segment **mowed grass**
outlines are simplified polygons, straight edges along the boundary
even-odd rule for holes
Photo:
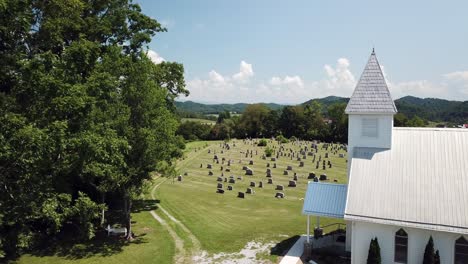
[[[148,211],[142,211],[132,215],[134,223],[133,230],[137,237],[135,241],[130,243],[114,238],[104,239],[105,242],[101,241],[95,241],[85,244],[77,244],[72,246],[64,245],[60,245],[55,249],[23,255],[16,263],[23,264],[65,264],[69,263],[78,264],[89,264],[93,263],[108,264],[129,264],[133,263],[138,264],[148,263],[167,264],[172,263],[175,252],[174,242],[167,231],[154,219]]]
[[[201,123],[203,124],[214,125],[216,124],[216,121],[211,120],[207,119],[193,118],[183,118],[182,117],[181,122],[185,122],[189,121]]]
[[[306,233],[306,218],[302,213],[303,199],[306,191],[308,172],[314,172],[318,175],[325,172],[332,182],[334,178],[340,183],[346,183],[346,158],[340,158],[329,150],[329,159],[334,167],[323,171],[321,164],[318,170],[309,155],[304,161],[305,167],[299,167],[299,162],[294,158],[280,156],[276,162],[278,167],[273,169],[273,162],[268,157],[265,161],[261,158],[265,148],[246,143],[241,140],[233,140],[229,142],[231,150],[222,150],[220,141],[200,141],[187,144],[186,157],[178,163],[179,174],[188,173],[181,182],[167,181],[161,185],[156,193],[156,198],[161,200],[161,205],[188,227],[201,242],[203,249],[211,253],[240,251],[249,241],[258,241],[279,243],[291,237]],[[216,194],[217,178],[223,172],[225,177],[234,176],[242,176],[243,180],[236,180],[236,184],[230,184],[223,182],[225,194]],[[245,199],[236,198],[239,191],[245,192],[252,180],[257,183],[263,180],[264,188],[254,187],[255,195],[246,195]],[[273,198],[276,192],[275,188],[277,184],[284,186],[285,199]],[[267,184],[266,171],[268,162],[271,166],[274,184]],[[297,188],[287,187],[289,180],[293,179],[294,171],[299,176]],[[287,150],[292,149],[298,151],[303,145],[289,143],[283,145]],[[242,169],[244,165],[254,170],[254,176],[246,176]],[[339,222],[340,220],[321,218],[321,225]],[[221,171],[220,167],[228,168],[227,163],[229,159],[234,160],[230,167],[231,172]],[[288,164],[294,167],[288,176],[282,175]],[[208,176],[208,170],[205,166],[212,163],[214,176]],[[322,156],[323,161],[325,152],[322,148],[320,143],[318,155]],[[253,157],[245,157],[246,150],[253,150]],[[214,152],[218,155],[220,163],[216,164],[213,160]],[[276,142],[269,141],[269,146],[279,148]],[[227,185],[233,185],[234,191],[227,191]],[[223,166],[221,161],[223,157],[227,159]],[[254,160],[254,165],[248,165],[250,160]],[[345,154],[344,149],[338,152]],[[306,145],[310,148],[310,141]]]

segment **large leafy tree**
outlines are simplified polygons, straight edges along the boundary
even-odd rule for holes
[[[180,94],[186,94],[182,64],[166,62],[156,65],[146,57],[145,46],[156,33],[166,31],[157,21],[143,14],[139,6],[126,0],[53,0],[49,1],[29,0],[2,0],[0,7],[0,160],[0,255],[12,255],[62,231],[66,223],[71,223],[81,237],[92,238],[96,224],[103,221],[108,193],[121,200],[123,218],[131,236],[131,220],[132,198],[140,194],[146,181],[150,179],[150,172],[158,169],[156,165],[161,161],[169,163],[180,154],[181,142],[175,135],[178,124],[174,114],[174,98]]]

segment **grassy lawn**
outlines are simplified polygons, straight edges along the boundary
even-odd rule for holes
[[[134,226],[133,226],[137,239],[130,243],[125,242],[116,238],[96,240],[89,243],[70,246],[62,244],[44,251],[40,251],[22,256],[16,263],[23,264],[27,264],[31,263],[38,264],[60,264],[64,263],[83,264],[93,263],[108,264],[126,264],[133,263],[137,264],[150,263],[166,264],[172,262],[175,251],[172,239],[166,230],[152,217],[148,211],[143,210],[133,215]]]
[[[306,232],[306,217],[301,213],[306,187],[308,173],[314,171],[318,174],[324,172],[321,165],[317,171],[311,157],[306,158],[304,167],[299,167],[299,163],[295,158],[281,157],[276,161],[277,169],[272,168],[273,163],[268,157],[265,161],[261,157],[265,148],[244,144],[242,140],[230,141],[231,147],[235,141],[237,146],[221,154],[220,141],[188,143],[185,159],[179,162],[178,168],[181,174],[188,173],[182,182],[167,181],[161,185],[156,193],[156,198],[161,200],[161,204],[173,215],[187,226],[201,242],[203,249],[211,253],[226,252],[234,252],[243,248],[246,243],[252,240],[279,243]],[[224,183],[225,194],[216,194],[217,177],[221,175],[220,164],[213,163],[213,155],[215,151],[220,158],[235,160],[231,166],[231,172],[224,172],[225,177],[241,175],[244,179],[233,184],[234,191],[227,191],[228,183]],[[336,155],[329,153],[333,168],[327,168],[325,172],[331,180],[335,179],[340,183],[346,183],[346,158],[340,158]],[[238,191],[245,192],[251,181],[263,181],[264,188],[254,188],[256,193],[252,195],[246,195],[245,199],[236,198]],[[274,199],[276,184],[284,185],[286,199]],[[271,163],[274,185],[267,184],[266,171],[266,162]],[[286,187],[293,176],[294,171],[299,177],[297,188]],[[253,151],[253,157],[254,165],[248,165],[249,159],[242,153],[248,149]],[[254,176],[245,176],[242,168],[244,164],[254,170]],[[293,171],[287,176],[282,175],[287,165],[293,165]],[[335,219],[321,219],[321,224],[325,225],[339,221]],[[208,176],[207,163],[212,164],[214,176]],[[284,147],[299,150],[300,146],[289,143]],[[319,147],[319,153],[324,158],[325,151]],[[269,143],[270,147],[277,143]],[[225,162],[224,169],[228,168]],[[204,168],[199,168],[202,163]],[[211,154],[207,153],[211,148]],[[345,153],[342,149],[339,153]]]
[[[182,118],[181,122],[185,122],[189,121],[201,123],[203,124],[214,125],[216,124],[216,121],[206,119],[194,118]]]

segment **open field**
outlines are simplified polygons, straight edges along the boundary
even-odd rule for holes
[[[193,118],[182,118],[181,120],[182,122],[186,122],[188,121],[202,123],[202,124],[215,125],[216,123],[216,121],[211,120],[207,119]]]
[[[271,256],[264,256],[272,260],[276,259],[275,254],[279,254],[283,246],[288,246],[281,241],[292,243],[288,239],[306,232],[306,218],[301,213],[306,187],[308,173],[314,171],[319,175],[324,172],[321,167],[316,169],[311,157],[307,156],[304,167],[299,167],[299,160],[279,156],[276,169],[273,168],[273,162],[268,158],[263,160],[264,147],[258,147],[250,143],[245,143],[241,140],[234,140],[230,143],[231,150],[222,149],[222,141],[194,142],[188,144],[185,159],[179,162],[178,167],[180,174],[187,173],[182,182],[167,181],[159,187],[155,197],[161,200],[161,205],[171,214],[186,225],[200,241],[203,249],[212,254],[222,252],[236,252],[243,248],[249,241],[256,241],[280,243],[278,248],[274,249]],[[335,179],[340,183],[346,183],[346,158],[341,158],[329,152],[331,161],[333,165],[332,169],[327,168],[325,172],[331,180]],[[231,175],[244,177],[233,184],[223,182],[225,193],[221,194],[216,193],[217,179],[223,173],[226,178]],[[236,198],[239,191],[245,192],[251,181],[263,181],[264,188],[254,187],[255,195],[246,194],[246,199]],[[274,198],[276,184],[284,185],[286,198],[282,199]],[[288,181],[292,179],[295,171],[299,178],[297,187],[287,187]],[[274,184],[267,184],[266,171],[269,162]],[[302,147],[297,144],[284,144],[285,149],[298,151]],[[244,165],[254,170],[254,176],[246,176],[242,169]],[[321,225],[339,222],[335,219],[321,219]],[[233,162],[230,167],[231,172],[221,171],[221,166],[228,169],[227,162],[230,158]],[[288,176],[282,175],[288,164],[294,167]],[[207,164],[212,164],[214,176],[208,176]],[[319,146],[317,155],[324,157],[325,151]],[[244,153],[248,150],[253,150],[253,156],[246,158]],[[217,165],[213,159],[214,153],[218,155],[220,161]],[[276,142],[269,141],[269,146],[279,147]],[[226,185],[232,185],[234,190],[229,192]],[[221,161],[223,157],[227,159],[223,166]],[[254,165],[248,165],[250,160],[254,160]],[[339,153],[346,154],[343,149]]]

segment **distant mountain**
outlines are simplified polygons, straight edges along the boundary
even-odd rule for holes
[[[395,103],[399,113],[404,113],[409,119],[416,115],[424,119],[436,122],[447,122],[460,124],[463,123],[468,123],[468,101],[452,101],[434,98],[420,98],[412,96],[406,96],[396,100]],[[208,114],[216,114],[226,110],[232,112],[242,113],[248,104],[244,103],[230,104],[203,104],[190,101],[184,102],[176,102],[176,108],[180,111],[205,115]],[[306,105],[316,101],[322,105],[325,112],[329,105],[340,102],[347,103],[350,98],[333,96],[328,96],[328,97],[313,99],[306,101],[300,105]],[[276,110],[286,106],[272,103],[264,104],[271,109]]]
[[[224,111],[242,113],[249,104],[244,103],[228,104],[206,104],[198,103],[191,101],[180,102],[176,101],[176,106],[179,111],[190,112],[200,114],[217,114]],[[264,103],[268,108],[276,110],[284,107],[283,105],[271,103]]]

